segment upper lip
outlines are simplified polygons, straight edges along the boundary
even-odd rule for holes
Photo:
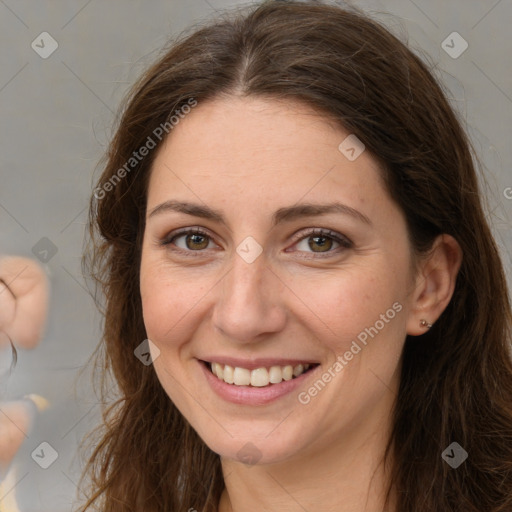
[[[310,359],[267,358],[242,359],[226,356],[204,356],[200,360],[210,363],[218,363],[224,365],[228,365],[232,367],[238,367],[251,370],[259,368],[269,368],[272,366],[296,366],[300,364],[308,364],[313,365],[319,363]]]

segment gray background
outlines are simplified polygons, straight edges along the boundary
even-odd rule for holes
[[[88,373],[78,380],[78,373],[92,353],[100,334],[99,317],[84,287],[80,266],[88,197],[91,193],[94,170],[109,138],[113,115],[125,90],[157,54],[170,35],[209,17],[216,10],[243,3],[217,0],[100,1],[94,0],[52,1],[0,0],[0,253],[34,256],[33,247],[45,236],[58,250],[45,265],[52,284],[51,311],[46,335],[40,347],[32,352],[20,352],[18,365],[0,395],[10,400],[35,391],[51,400],[52,407],[39,416],[15,461],[18,484],[16,490],[22,511],[71,511],[80,469],[76,453],[79,440],[97,422],[99,409],[93,394]],[[512,209],[511,141],[512,105],[511,39],[512,3],[508,0],[443,0],[424,2],[417,0],[356,1],[355,4],[372,12],[416,51],[435,65],[437,76],[447,85],[451,102],[462,115],[485,168],[486,187],[491,221],[509,273],[511,259],[510,216]],[[42,441],[50,442],[60,456],[51,467],[43,471],[29,455]],[[48,32],[58,42],[58,50],[44,60],[30,46],[42,32]],[[441,44],[455,30],[468,42],[468,48],[459,58],[451,58]]]

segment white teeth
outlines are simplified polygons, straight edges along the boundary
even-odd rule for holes
[[[214,367],[213,372],[218,377],[221,379],[223,379],[224,369],[222,365],[218,363],[213,363]]]
[[[250,383],[252,386],[259,387],[267,386],[269,383],[269,373],[266,368],[260,368],[252,370],[251,375]]]
[[[222,379],[227,383],[232,384],[234,384],[234,368],[228,365],[225,365],[223,371],[223,375]]]
[[[251,382],[251,373],[248,369],[237,367],[235,367],[233,376],[235,385],[249,385]]]
[[[295,366],[290,365],[282,366],[272,366],[268,369],[263,367],[251,370],[239,367],[232,367],[228,365],[224,365],[214,362],[210,364],[212,373],[225,382],[231,384],[242,386],[264,387],[270,384],[278,384],[284,380],[287,381],[299,376],[310,368],[311,364],[299,364]]]
[[[303,365],[302,364],[298,364],[300,365],[295,366],[293,370],[293,375],[296,377],[303,373],[304,369]]]
[[[279,383],[282,381],[282,371],[280,366],[271,366],[269,372],[269,382],[274,384]]]
[[[287,381],[292,379],[293,375],[293,367],[290,365],[289,365],[282,368],[282,378]]]

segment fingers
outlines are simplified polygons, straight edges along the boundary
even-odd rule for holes
[[[24,400],[17,402],[0,403],[0,474],[5,474],[12,460],[26,437],[32,421],[31,415],[30,404]]]
[[[34,395],[27,395],[23,400],[0,403],[0,476],[5,475],[10,464],[23,442],[27,437],[34,420],[36,410],[40,413],[48,407],[48,401],[41,396],[32,394]]]
[[[49,284],[45,273],[41,266],[34,260],[22,257],[2,257],[0,261],[0,328],[8,337],[4,336],[0,337],[0,343],[5,344],[5,340],[9,338],[17,345],[28,349],[33,348],[37,345],[43,334],[47,315],[49,294]]]

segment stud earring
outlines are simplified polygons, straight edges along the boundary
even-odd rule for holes
[[[425,320],[423,318],[420,322],[420,326],[423,327],[427,327],[425,328],[430,329],[432,326],[433,325],[429,323]]]

